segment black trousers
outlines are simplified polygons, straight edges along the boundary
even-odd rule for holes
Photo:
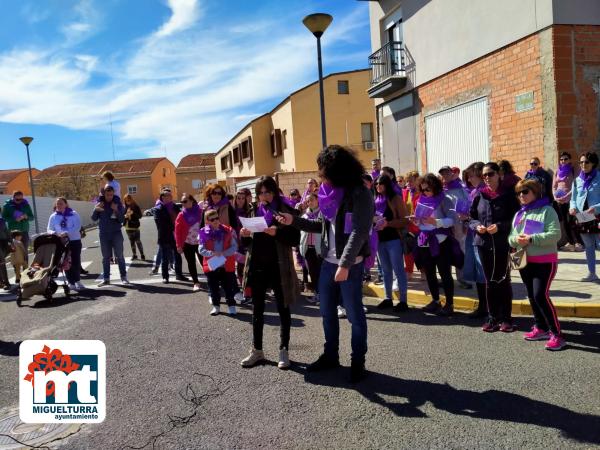
[[[180,254],[176,250],[175,246],[170,244],[162,244],[160,246],[162,254],[162,259],[161,270],[163,279],[169,279],[169,264],[174,261],[174,265],[176,276],[179,277],[183,275],[182,270],[182,259]]]
[[[137,254],[136,249],[136,245],[139,250],[140,254],[140,255],[144,255],[143,244],[142,246],[140,230],[139,229],[135,230],[131,229],[132,230],[126,230],[129,239],[132,252],[134,256]]]
[[[569,214],[570,204],[567,203],[563,204],[558,204],[558,212],[559,218],[561,225],[561,229],[563,233],[560,243],[564,245],[564,241],[569,244],[573,245],[577,243],[581,243],[581,239],[578,235],[578,233],[575,226],[576,222],[575,217]]]
[[[274,292],[277,308],[281,322],[280,329],[280,349],[289,348],[290,333],[291,325],[291,313],[290,308],[285,306],[278,265],[258,269],[252,269],[250,276],[250,286],[252,291],[253,307],[253,344],[255,349],[262,350],[263,344],[264,313],[266,292],[268,288],[272,288]]]
[[[186,243],[184,242],[183,253],[187,262],[189,272],[192,279],[194,283],[198,284],[198,275],[196,263],[196,257],[199,246]]]
[[[549,293],[550,286],[556,274],[557,268],[557,263],[533,263],[529,262],[525,268],[519,271],[528,293],[528,296],[534,315],[536,327],[544,331],[550,331],[556,335],[560,334],[560,325],[556,310],[550,298]]]
[[[442,280],[442,283],[446,300],[446,304],[453,305],[454,287],[454,281],[452,277],[450,257],[452,253],[452,249],[448,238],[440,244],[440,249],[439,254],[435,257],[432,256],[428,247],[419,247],[418,252],[427,252],[428,256],[422,259],[421,266],[425,273],[428,286],[434,301],[440,301],[440,292],[436,272],[436,268]]]
[[[512,322],[512,305],[513,295],[510,271],[508,264],[509,247],[505,245],[495,247],[497,249],[489,248],[477,247],[483,268],[486,281],[486,286],[485,293],[488,313],[491,319],[498,322]]]
[[[222,267],[220,267],[215,270],[206,273],[209,290],[212,302],[214,306],[219,306],[221,297],[220,288],[221,286],[225,292],[225,296],[228,306],[235,306],[235,302],[234,298],[236,285],[237,285],[234,272],[228,272]]]
[[[314,292],[318,294],[319,278],[323,259],[317,254],[314,246],[309,246],[306,251],[305,258],[306,263],[310,277]]]

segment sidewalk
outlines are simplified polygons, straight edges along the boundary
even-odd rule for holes
[[[600,283],[579,282],[578,280],[587,274],[584,252],[559,252],[559,260],[558,271],[550,290],[550,295],[560,317],[600,318]],[[525,288],[517,271],[513,271],[512,276],[514,298],[513,303],[513,315],[532,315]],[[409,291],[408,295],[409,305],[418,306],[427,304],[431,299],[425,281],[419,280],[419,273],[415,271],[415,279],[409,281]],[[474,310],[478,302],[475,287],[469,290],[462,289],[455,283],[455,308],[461,310]],[[384,299],[383,285],[377,285],[370,283],[363,288],[364,295]],[[398,300],[398,292],[396,291],[393,296]],[[376,278],[376,271],[371,272]]]

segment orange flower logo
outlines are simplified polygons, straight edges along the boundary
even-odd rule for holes
[[[34,372],[41,371],[47,373],[51,371],[58,370],[68,374],[78,369],[80,365],[72,362],[70,355],[64,355],[59,349],[51,350],[48,346],[44,345],[42,352],[34,355],[33,362],[28,365],[28,369],[29,373],[23,379],[32,383],[34,383]],[[46,388],[46,395],[49,396],[53,394],[55,390],[55,386],[53,382],[48,382]],[[69,390],[73,383],[69,383]]]

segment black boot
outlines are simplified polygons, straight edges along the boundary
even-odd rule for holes
[[[362,380],[366,377],[366,373],[365,364],[363,360],[359,361],[351,360],[350,377],[350,383],[356,383]]]

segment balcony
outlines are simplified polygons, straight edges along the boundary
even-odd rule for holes
[[[378,50],[368,57],[371,70],[371,76],[370,87],[367,92],[371,98],[382,98],[402,89],[406,86],[407,80],[405,68],[405,51],[401,42],[393,41],[386,44]]]

